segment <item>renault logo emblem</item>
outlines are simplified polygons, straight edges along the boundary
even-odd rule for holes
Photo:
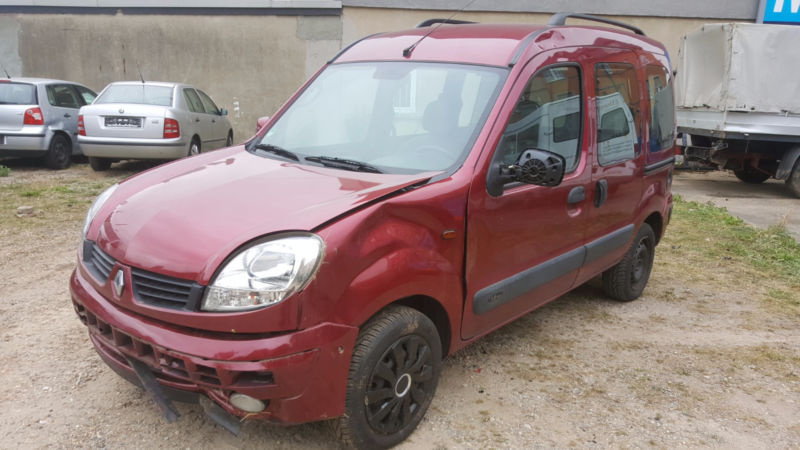
[[[125,283],[124,279],[124,275],[122,270],[118,270],[114,278],[113,283],[115,291],[117,296],[121,296],[124,288]]]

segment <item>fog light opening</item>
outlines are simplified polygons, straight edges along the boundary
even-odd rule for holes
[[[251,413],[257,413],[262,411],[267,407],[263,401],[241,393],[233,393],[230,397],[230,403],[237,408],[243,411]]]

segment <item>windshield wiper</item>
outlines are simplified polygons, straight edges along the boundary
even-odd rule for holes
[[[376,173],[382,173],[384,172],[374,166],[367,163],[348,159],[324,156],[311,156],[303,158],[307,161],[316,162],[328,167],[340,168],[342,169],[361,172]]]
[[[300,161],[299,157],[294,153],[281,147],[270,144],[261,144],[261,143],[254,146],[253,149],[267,152],[289,159],[296,161]]]

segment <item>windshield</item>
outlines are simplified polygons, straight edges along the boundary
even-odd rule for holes
[[[29,84],[8,82],[2,82],[0,85],[0,104],[23,105],[32,105],[37,104],[35,85]]]
[[[329,67],[312,83],[260,139],[256,139],[251,149],[270,147],[275,155],[275,148],[295,155],[300,163],[330,162],[334,158],[349,160],[351,170],[379,171],[385,173],[407,173],[452,169],[460,165],[474,141],[507,74],[506,69],[467,65],[406,62],[343,63]]]
[[[94,104],[113,103],[121,103],[144,104],[162,106],[171,106],[173,88],[165,86],[156,86],[140,84],[126,84],[124,85],[111,85],[95,100]]]

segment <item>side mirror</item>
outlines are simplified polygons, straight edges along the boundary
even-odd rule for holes
[[[270,118],[270,116],[264,116],[257,119],[256,133],[257,133],[269,122]]]
[[[499,163],[489,176],[487,183],[487,191],[494,196],[502,195],[506,183],[517,182],[541,186],[558,186],[562,181],[565,173],[566,161],[564,157],[553,152],[537,149],[528,149],[523,152],[515,164],[510,165]]]
[[[220,111],[220,115],[223,116],[227,116],[228,114],[228,113],[227,109],[223,108]]]

